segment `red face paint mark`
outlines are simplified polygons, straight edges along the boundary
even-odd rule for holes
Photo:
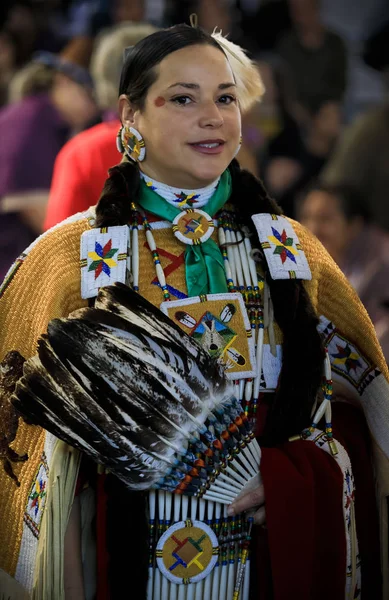
[[[155,106],[160,107],[161,107],[165,104],[166,100],[162,97],[160,96],[155,99]]]

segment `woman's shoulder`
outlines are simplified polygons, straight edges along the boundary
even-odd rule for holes
[[[0,341],[0,358],[11,349],[19,350],[26,358],[34,353],[37,339],[46,329],[48,322],[52,319],[66,316],[76,309],[87,304],[81,297],[80,244],[82,233],[91,228],[91,211],[73,216],[44,233],[20,255],[10,268],[0,288],[0,329],[2,333]]]

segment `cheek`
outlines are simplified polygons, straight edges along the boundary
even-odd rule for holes
[[[241,133],[242,124],[241,121],[241,113],[236,105],[235,110],[233,110],[224,116],[224,121],[225,125],[229,128],[230,132],[234,134],[239,136]]]
[[[163,107],[165,105],[166,101],[162,96],[158,96],[155,100],[154,102],[155,106],[159,108],[159,107]]]

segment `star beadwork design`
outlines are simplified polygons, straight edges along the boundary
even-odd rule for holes
[[[283,264],[284,264],[287,258],[290,258],[295,264],[296,262],[295,256],[298,255],[298,252],[293,246],[294,241],[292,237],[288,237],[284,228],[281,234],[273,227],[272,228],[273,235],[268,237],[269,241],[276,245],[273,254],[279,255]]]
[[[346,367],[348,374],[351,370],[356,371],[357,368],[362,366],[360,361],[360,357],[357,353],[353,351],[348,342],[345,347],[340,346],[342,345],[336,344],[338,352],[335,354],[331,354],[334,364],[339,365],[345,366]]]
[[[118,248],[112,248],[112,240],[109,240],[103,247],[99,242],[95,241],[95,251],[91,252],[88,252],[88,256],[93,260],[89,266],[88,271],[95,271],[95,281],[102,272],[110,276],[112,267],[117,266],[117,264],[113,258],[116,253],[118,252]]]
[[[179,206],[183,206],[184,204],[188,204],[189,206],[193,205],[193,204],[199,196],[199,194],[196,194],[192,193],[187,195],[182,191],[181,190],[180,194],[174,194],[176,198],[178,199],[174,200]]]
[[[30,507],[34,512],[35,516],[37,515],[41,507],[46,495],[46,482],[42,478],[38,478],[34,485],[33,489],[29,498],[31,502]]]

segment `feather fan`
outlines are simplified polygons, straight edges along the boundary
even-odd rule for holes
[[[97,462],[103,465],[135,491],[153,488],[230,503],[259,471],[260,451],[241,406],[233,395],[233,386],[225,376],[223,367],[157,308],[122,283],[101,289],[94,307],[77,310],[65,319],[55,319],[49,323],[47,333],[38,340],[38,355],[25,362],[23,377],[19,380],[11,401],[26,420],[42,426],[59,438],[84,452]]]

